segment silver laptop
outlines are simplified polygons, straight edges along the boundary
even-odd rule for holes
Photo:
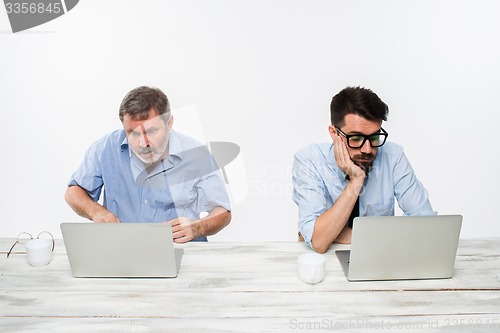
[[[179,271],[183,250],[174,248],[172,236],[171,225],[164,223],[61,223],[61,229],[73,277],[114,277],[137,278],[159,278],[176,277]]]
[[[433,216],[386,216],[358,217],[354,219],[350,250],[337,250],[336,254],[349,281],[378,280],[420,279],[427,279],[450,278],[453,274],[456,255],[462,221],[462,215],[435,215]]]

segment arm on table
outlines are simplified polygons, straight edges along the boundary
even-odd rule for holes
[[[79,186],[75,185],[73,186],[68,186],[68,187],[65,193],[65,199],[69,206],[79,215],[95,222],[121,222],[116,216],[101,205],[93,200],[84,189]]]
[[[185,217],[180,217],[167,222],[172,225],[172,230],[174,241],[180,243],[187,242],[199,237],[214,235],[228,225],[231,219],[231,213],[222,207],[216,207],[211,210],[207,216],[198,220],[191,220]]]
[[[365,171],[355,164],[354,164],[349,155],[346,144],[340,139],[339,134],[333,135],[334,143],[334,152],[336,163],[349,177],[350,181],[332,206],[324,212],[316,219],[313,231],[311,242],[314,249],[320,253],[325,253],[333,242],[342,243],[351,243],[352,229],[346,225],[355,204],[362,189],[366,176]]]
[[[347,244],[351,242],[352,229],[345,224],[349,218],[358,196],[360,186],[355,185],[355,181],[351,180],[337,200],[332,206],[318,217],[315,222],[312,238],[312,245],[315,251],[319,253],[325,253],[333,242]]]

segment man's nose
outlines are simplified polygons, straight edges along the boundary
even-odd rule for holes
[[[372,151],[372,147],[370,141],[371,140],[366,140],[364,144],[361,147],[361,152],[366,154],[370,154]]]
[[[149,140],[148,142],[147,137],[148,136],[144,135],[139,139],[139,145],[141,148],[145,148],[149,147]]]
[[[147,134],[143,125],[141,125],[141,130],[142,134],[139,140],[139,145],[142,147],[149,147],[149,141],[147,135]]]

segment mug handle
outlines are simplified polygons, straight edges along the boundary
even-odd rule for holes
[[[52,240],[52,251],[54,251],[55,245],[55,241],[53,236],[50,232],[46,231],[43,231],[39,233],[37,237],[38,240],[40,236],[40,235],[45,233],[49,234]]]

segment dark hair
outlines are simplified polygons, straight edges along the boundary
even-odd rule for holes
[[[160,89],[152,87],[142,86],[129,91],[122,101],[119,110],[119,117],[122,122],[125,115],[128,115],[132,118],[138,117],[141,120],[147,119],[149,111],[152,109],[156,110],[157,115],[165,115],[165,121],[170,117],[170,105],[167,96]]]
[[[388,107],[372,90],[361,87],[346,87],[333,97],[330,105],[331,119],[331,124],[337,126],[341,127],[344,121],[344,117],[348,114],[356,114],[368,120],[387,120]]]

